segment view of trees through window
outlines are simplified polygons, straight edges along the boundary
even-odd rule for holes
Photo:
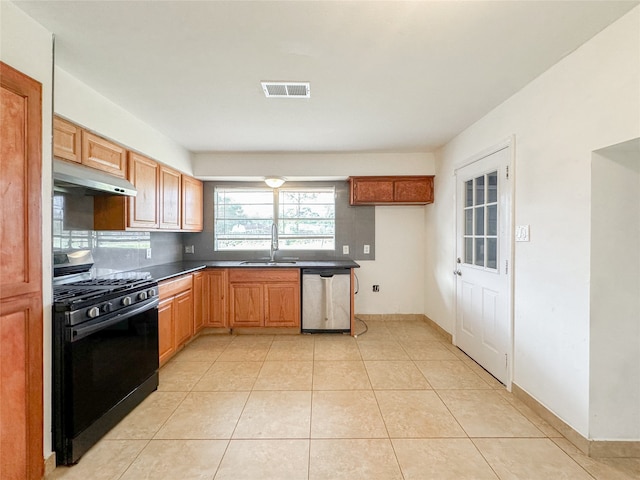
[[[316,188],[282,188],[274,190],[267,188],[216,187],[214,211],[215,219],[215,250],[269,250],[271,238],[271,226],[274,222],[278,225],[279,239],[279,248],[285,250],[333,250],[335,246],[335,191],[334,187]]]

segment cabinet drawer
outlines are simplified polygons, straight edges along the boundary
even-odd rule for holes
[[[169,280],[159,283],[159,294],[161,300],[187,290],[190,290],[192,287],[192,275],[188,274],[173,280]]]
[[[295,282],[299,281],[300,270],[296,268],[235,268],[229,270],[229,283],[246,282]]]

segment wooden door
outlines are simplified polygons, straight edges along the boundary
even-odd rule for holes
[[[265,284],[265,326],[278,327],[295,327],[300,325],[300,284]]]
[[[54,117],[53,122],[53,153],[55,157],[64,159],[79,163],[81,163],[81,128],[58,117]]]
[[[33,480],[42,478],[44,465],[43,450],[43,389],[42,264],[41,213],[42,125],[41,84],[0,62],[0,177],[0,246],[0,478],[8,480]]]
[[[193,336],[193,317],[194,313],[193,294],[191,289],[190,289],[175,296],[175,341],[176,349],[188,341]]]
[[[113,175],[124,178],[126,175],[126,149],[119,145],[84,130],[82,130],[82,164],[94,168],[101,170]]]
[[[180,206],[181,200],[181,174],[173,169],[161,165],[160,170],[160,210],[160,229],[181,230],[181,210]]]
[[[456,277],[456,324],[454,341],[456,345],[503,383],[509,384],[509,354],[512,342],[511,309],[511,283],[509,266],[511,241],[510,230],[511,188],[507,172],[511,156],[511,149],[503,147],[457,170],[456,210],[457,214],[457,255],[454,273]]]
[[[159,177],[160,167],[158,163],[153,160],[133,152],[130,152],[128,169],[129,175],[129,179],[137,189],[137,196],[129,198],[129,212],[128,227],[137,228],[149,228],[153,229],[158,228],[159,224],[158,217],[158,201]]]
[[[263,284],[257,283],[232,283],[230,286],[230,327],[259,327],[264,325],[264,313]]]
[[[227,297],[227,269],[216,269],[206,271],[206,279],[207,285],[205,289],[209,298],[204,298],[208,308],[205,326],[215,328],[227,328],[229,324],[228,318]]]
[[[175,318],[176,314],[175,309],[174,297],[170,297],[160,301],[158,309],[159,350],[159,361],[160,365],[166,362],[172,356],[175,351]]]
[[[203,227],[203,185],[201,181],[182,174],[182,230],[191,231],[202,231]]]

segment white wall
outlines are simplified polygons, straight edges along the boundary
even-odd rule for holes
[[[190,175],[193,173],[191,157],[191,153],[168,137],[154,129],[128,112],[121,106],[114,103],[62,69],[56,66],[55,74],[54,112],[70,120],[141,153]]]
[[[590,385],[590,438],[604,440],[627,440],[640,439],[640,183],[640,137],[634,141],[601,150],[593,154],[592,171],[591,278]]]
[[[427,211],[427,269],[435,272],[426,279],[426,314],[451,333],[454,325],[454,285],[451,273],[454,263],[454,169],[479,152],[515,133],[515,225],[531,224],[531,242],[515,244],[514,328],[515,332],[514,382],[587,438],[589,431],[589,350],[591,151],[637,137],[640,132],[640,30],[640,6],[636,8],[572,53],[451,141],[439,152],[436,164],[436,205]]]
[[[4,1],[0,1],[0,60],[36,80],[42,84],[42,234],[43,246],[42,252],[43,294],[43,351],[44,375],[43,379],[44,397],[44,410],[43,427],[44,437],[43,448],[45,457],[49,456],[52,450],[51,427],[51,318],[52,304],[51,267],[52,263],[51,242],[51,203],[52,187],[51,170],[52,78],[53,74],[52,35],[11,3]]]
[[[424,285],[425,209],[430,207],[410,206],[376,206],[375,211],[375,225],[376,257],[375,261],[358,261],[362,268],[355,270],[359,280],[359,292],[355,298],[355,314],[420,314],[424,312]],[[380,285],[380,291],[375,293],[371,290],[374,284]]]
[[[204,152],[194,154],[194,175],[204,180],[232,180],[236,179],[259,180],[268,175],[275,175],[293,179],[344,179],[349,176],[368,175],[429,175],[434,173],[434,155],[430,153],[292,153],[224,153]]]

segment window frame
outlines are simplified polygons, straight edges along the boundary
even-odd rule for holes
[[[335,185],[311,185],[307,186],[298,184],[289,185],[277,188],[272,188],[261,185],[251,184],[240,184],[236,185],[220,184],[213,187],[213,251],[217,254],[226,254],[268,251],[271,239],[270,235],[248,237],[245,239],[266,240],[267,244],[266,248],[259,245],[247,248],[219,248],[219,241],[217,224],[218,220],[217,216],[219,207],[218,200],[218,190],[265,192],[268,191],[272,192],[271,203],[272,210],[269,225],[276,222],[278,226],[280,250],[291,254],[295,252],[335,254],[337,241],[337,226],[338,222],[337,215],[337,190]],[[280,193],[287,191],[310,192],[322,192],[331,193],[333,200],[333,217],[321,217],[325,221],[329,219],[333,220],[333,233],[331,237],[324,235],[293,236],[283,233],[283,225],[288,219],[281,215]],[[331,238],[332,248],[310,248],[288,247],[282,241],[288,238],[310,239],[312,242],[314,239]],[[255,221],[267,221],[263,217],[257,217]]]

